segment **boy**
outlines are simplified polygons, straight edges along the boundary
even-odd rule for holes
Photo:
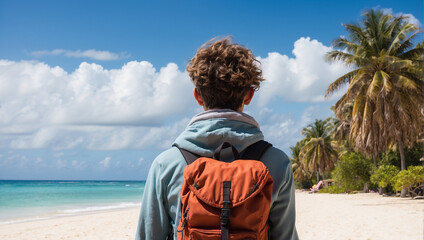
[[[257,122],[250,116],[242,112],[245,105],[249,104],[263,79],[259,65],[250,50],[233,43],[227,39],[210,41],[201,47],[187,66],[187,70],[195,86],[193,90],[194,97],[199,105],[203,106],[204,112],[194,116],[185,131],[180,134],[174,142],[173,147],[160,154],[153,162],[146,182],[138,226],[136,239],[166,239],[169,233],[176,239],[178,226],[181,216],[181,204],[180,193],[183,180],[183,171],[187,164],[177,146],[201,156],[212,157],[214,150],[225,141],[230,143],[241,153],[251,144],[264,139]],[[292,169],[288,157],[279,149],[271,147],[264,154],[261,159],[269,171],[274,181],[270,213],[268,218],[270,229],[271,239],[298,239],[295,227],[295,198]]]

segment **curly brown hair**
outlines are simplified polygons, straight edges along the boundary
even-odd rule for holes
[[[233,43],[228,37],[220,40],[212,39],[199,48],[195,56],[190,61],[186,68],[195,86],[199,92],[207,109],[220,108],[220,109],[227,108],[238,110],[242,105],[243,99],[251,87],[255,90],[259,89],[260,82],[264,80],[262,76],[262,72],[259,66],[260,62],[256,59],[250,50],[240,45]]]

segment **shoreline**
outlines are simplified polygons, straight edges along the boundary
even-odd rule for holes
[[[310,194],[306,192],[296,191],[296,225],[300,239],[390,239],[423,239],[424,207],[424,201],[407,198],[391,197],[382,197],[376,193],[340,194]],[[15,223],[0,225],[0,239],[4,240],[27,239],[127,239],[134,239],[136,231],[140,207],[131,207],[123,209],[112,209],[103,211],[79,213],[77,215],[56,217],[49,219],[37,220],[29,222]]]
[[[123,211],[137,209],[139,212],[140,208],[140,204],[136,204],[139,206],[131,206],[115,208],[103,209],[87,211],[83,211],[72,213],[65,213],[47,214],[46,212],[45,216],[39,217],[41,216],[31,216],[27,217],[17,218],[2,219],[0,222],[0,227],[15,224],[27,223],[58,219],[62,218],[73,217],[82,217],[88,215],[92,215],[104,213]]]
[[[58,239],[119,239],[134,239],[135,235],[140,207],[131,207],[124,209],[114,209],[102,211],[86,213],[70,216],[59,216],[48,219],[38,220],[33,221],[0,225],[0,239],[4,240],[45,239],[57,240]]]
[[[123,209],[129,207],[139,207],[145,183],[145,181],[132,181],[70,180],[0,180],[0,225],[23,222],[42,220],[65,216],[72,216],[87,212],[88,213],[112,209]]]

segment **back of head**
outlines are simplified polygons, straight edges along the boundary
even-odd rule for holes
[[[263,82],[262,73],[259,64],[250,50],[240,45],[232,43],[228,37],[220,40],[213,39],[209,41],[200,48],[198,50],[196,54],[190,61],[186,69],[200,94],[207,109],[217,109],[229,108],[237,111],[242,105],[245,96],[250,88],[257,90],[262,80]]]

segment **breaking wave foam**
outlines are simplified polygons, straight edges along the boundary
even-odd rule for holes
[[[80,213],[91,212],[109,210],[116,209],[120,209],[132,207],[136,207],[140,206],[140,203],[126,202],[122,203],[116,204],[115,205],[97,206],[93,206],[81,208],[70,209],[59,211],[59,213],[71,214]]]

